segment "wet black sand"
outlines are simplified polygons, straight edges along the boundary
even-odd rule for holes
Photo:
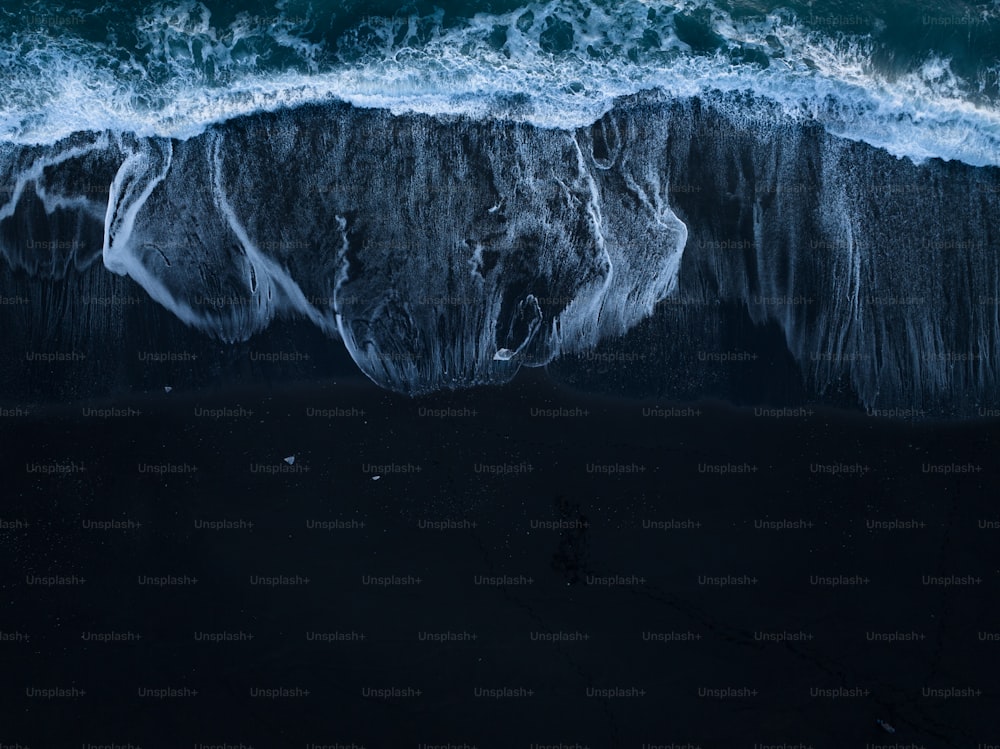
[[[967,747],[998,742],[995,666],[1000,626],[996,422],[909,425],[840,411],[772,412],[712,403],[671,404],[582,396],[526,370],[513,386],[409,400],[358,379],[152,394],[33,409],[0,419],[4,484],[0,562],[0,744],[34,747],[240,745],[259,747],[465,745],[503,749],[534,745],[751,747],[755,745]],[[937,689],[980,690],[946,698]],[[65,697],[31,690],[75,689]],[[974,578],[944,586],[943,575]],[[917,526],[887,529],[885,520]]]

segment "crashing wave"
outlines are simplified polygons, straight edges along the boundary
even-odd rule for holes
[[[1000,165],[1000,113],[996,107],[997,67],[984,66],[974,78],[962,77],[946,55],[930,49],[913,69],[903,74],[882,70],[876,60],[885,54],[874,37],[812,29],[788,10],[732,16],[705,2],[547,0],[501,13],[479,13],[467,18],[445,18],[443,14],[362,19],[334,29],[322,14],[300,17],[278,13],[264,19],[244,13],[216,22],[204,4],[188,1],[151,6],[143,15],[121,21],[110,3],[78,20],[115,29],[113,34],[93,39],[71,24],[53,30],[0,14],[0,34],[11,43],[0,48],[0,139],[19,144],[54,144],[80,131],[130,133],[143,137],[189,139],[237,116],[334,101],[404,113],[498,119],[567,130],[589,126],[611,110],[617,98],[655,89],[668,99],[741,92],[776,103],[775,115],[798,123],[816,122],[835,135],[880,147],[918,162],[934,157],[981,165]]]

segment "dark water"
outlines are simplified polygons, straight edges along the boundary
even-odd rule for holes
[[[262,74],[283,70],[321,71],[365,57],[370,60],[404,49],[421,50],[439,32],[468,31],[467,41],[484,41],[513,58],[515,37],[522,33],[542,51],[556,56],[595,55],[639,57],[668,49],[671,36],[681,43],[673,50],[700,57],[721,52],[735,62],[765,67],[790,53],[779,34],[744,40],[734,30],[746,32],[760,23],[825,38],[835,48],[868,41],[874,71],[904,75],[936,56],[949,61],[955,74],[969,81],[986,80],[984,73],[997,65],[997,6],[991,2],[808,2],[743,2],[644,4],[643,29],[633,26],[630,7],[599,2],[407,2],[280,2],[260,0],[236,5],[215,1],[142,4],[118,2],[24,3],[3,9],[3,32],[13,40],[31,45],[39,32],[67,49],[102,55],[98,60],[147,74],[160,83],[175,75],[197,75],[206,85],[223,84],[227,75],[243,72]],[[591,16],[610,12],[610,22],[596,28],[604,38],[589,36]],[[625,39],[633,44],[615,45]]]

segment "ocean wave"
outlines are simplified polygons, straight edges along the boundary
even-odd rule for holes
[[[787,10],[734,15],[706,2],[552,0],[458,19],[439,9],[430,13],[353,19],[342,26],[331,25],[332,10],[297,15],[288,9],[217,19],[204,3],[187,1],[152,6],[133,18],[111,3],[88,13],[57,12],[36,3],[34,14],[0,17],[0,32],[7,42],[0,52],[0,139],[19,144],[51,144],[80,131],[133,133],[141,137],[192,138],[216,124],[247,114],[334,100],[401,113],[507,119],[547,128],[570,129],[588,126],[610,111],[617,99],[643,91],[657,91],[667,98],[692,98],[714,91],[730,94],[742,92],[773,103],[779,121],[762,123],[747,117],[752,128],[813,121],[836,136],[873,145],[918,163],[933,157],[976,165],[1000,165],[1000,113],[994,103],[998,66],[983,64],[974,79],[960,74],[947,53],[928,49],[917,64],[898,71],[882,65],[878,22],[861,35],[831,29]]]
[[[548,366],[572,357],[610,356],[643,363],[614,373],[660,397],[676,386],[702,398],[720,373],[718,356],[751,356],[767,329],[817,397],[854,397],[867,409],[904,408],[967,415],[994,403],[1000,388],[999,254],[1000,181],[996,169],[933,161],[919,166],[812,126],[764,128],[777,107],[732,94],[677,102],[651,93],[622,100],[593,126],[569,132],[489,120],[443,120],[333,103],[240,118],[185,141],[85,134],[48,148],[0,145],[0,243],[0,278],[16,305],[4,310],[19,350],[40,351],[60,341],[79,341],[131,331],[130,346],[148,346],[165,330],[163,317],[132,318],[160,305],[185,324],[227,345],[244,343],[274,325],[301,318],[342,343],[361,370],[382,386],[411,394],[508,382],[521,367]],[[139,286],[159,305],[92,305],[80,299],[141,297]]]

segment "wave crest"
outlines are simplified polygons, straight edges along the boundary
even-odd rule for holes
[[[0,75],[8,86],[0,96],[0,139],[23,144],[54,143],[78,131],[133,133],[142,137],[192,138],[214,124],[246,114],[333,100],[394,112],[503,119],[568,130],[589,125],[610,111],[618,98],[653,89],[670,98],[691,98],[713,91],[744,92],[776,103],[779,116],[792,122],[814,122],[841,137],[870,144],[918,162],[934,157],[977,165],[1000,165],[1000,116],[995,105],[997,66],[984,65],[974,80],[962,77],[946,54],[929,49],[910,70],[891,70],[877,62],[887,54],[880,37],[813,28],[789,10],[733,16],[710,4],[688,2],[547,0],[504,12],[452,18],[440,11],[427,15],[345,21],[320,14],[297,18],[281,12],[216,19],[203,3],[157,4],[137,18],[114,16],[108,6],[53,34],[53,29],[2,19],[0,33],[11,41],[0,53]],[[113,33],[86,36],[83,24],[105,24]]]

